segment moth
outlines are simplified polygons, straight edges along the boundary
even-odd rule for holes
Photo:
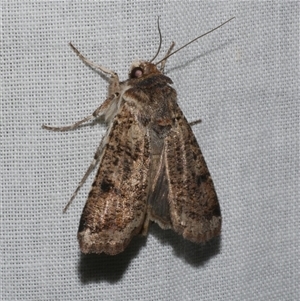
[[[89,66],[110,75],[110,80],[107,99],[91,115],[72,125],[63,127],[54,127],[43,125],[44,129],[55,131],[73,130],[88,121],[96,118],[103,117],[108,126],[107,132],[97,149],[93,160],[66,207],[68,207],[94,167],[99,163],[99,168],[81,216],[78,234],[79,247],[83,253],[105,253],[109,255],[115,255],[123,251],[135,235],[147,233],[150,221],[154,221],[163,229],[172,229],[187,240],[197,243],[205,242],[221,233],[221,218],[220,207],[211,177],[201,151],[190,126],[177,103],[177,94],[172,86],[172,80],[163,73],[166,59],[190,43],[227,23],[230,19],[219,26],[190,42],[172,53],[174,42],[164,58],[157,63],[152,63],[159,51],[151,61],[139,61],[132,63],[129,72],[129,78],[121,83],[116,73],[87,59],[70,43],[70,45],[79,57]]]

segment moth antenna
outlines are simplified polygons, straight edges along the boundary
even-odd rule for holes
[[[158,19],[157,21],[159,34],[160,40],[159,46],[157,52],[154,57],[150,60],[150,63],[157,57],[160,51],[162,43],[162,37],[160,28],[159,23],[159,17],[158,15]]]
[[[221,27],[235,18],[236,17],[233,17],[231,18],[218,26],[211,30],[201,35],[184,45],[170,54],[166,56],[161,60],[158,62],[154,64],[157,65],[171,56],[184,48],[190,44],[194,42],[204,36],[216,30]]]
[[[171,53],[175,45],[175,42],[173,41],[170,46],[170,47],[167,52],[165,56],[166,57]],[[161,65],[160,69],[161,73],[164,73],[164,70],[166,63],[167,60],[166,59],[161,62]]]

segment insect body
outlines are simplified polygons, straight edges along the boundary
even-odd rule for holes
[[[162,229],[172,229],[186,239],[196,243],[205,242],[218,235],[221,229],[221,213],[213,183],[201,152],[190,126],[177,103],[177,95],[170,78],[163,74],[165,61],[169,54],[161,62],[161,69],[157,69],[157,64],[145,61],[139,61],[132,64],[127,81],[120,82],[117,73],[96,65],[82,56],[74,46],[70,44],[73,49],[86,64],[103,72],[111,75],[108,97],[94,113],[73,125],[59,128],[46,126],[42,128],[55,131],[64,131],[77,128],[82,123],[103,115],[108,125],[108,129],[97,150],[93,161],[65,209],[67,208],[93,168],[99,163],[99,168],[86,202],[81,218],[78,233],[80,248],[83,253],[105,253],[113,256],[123,251],[134,236],[140,233],[146,234],[150,221],[155,221]]]

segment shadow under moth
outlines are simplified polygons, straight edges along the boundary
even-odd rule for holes
[[[78,233],[79,246],[83,253],[103,253],[114,255],[123,252],[135,234],[147,234],[150,221],[154,221],[163,229],[172,229],[186,239],[196,243],[206,242],[221,233],[221,213],[215,189],[203,156],[190,126],[178,105],[176,91],[171,86],[172,80],[163,74],[167,58],[194,41],[229,22],[232,18],[173,52],[174,42],[164,58],[157,63],[152,63],[158,54],[150,61],[135,61],[130,68],[129,78],[121,83],[116,73],[87,59],[70,43],[70,45],[76,53],[87,65],[104,73],[110,75],[108,97],[91,115],[72,125],[63,127],[52,127],[43,125],[44,129],[55,131],[73,130],[88,121],[102,116],[108,126],[107,132],[97,149],[93,160],[67,205],[64,212],[72,201],[94,167],[99,163],[99,168],[89,194],[81,218]]]

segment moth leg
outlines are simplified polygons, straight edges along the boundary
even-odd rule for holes
[[[197,120],[196,120],[192,122],[189,123],[189,124],[191,127],[202,122],[202,121],[203,120],[199,119]]]
[[[77,122],[71,125],[67,126],[59,127],[55,127],[44,125],[42,125],[42,128],[45,129],[53,131],[64,131],[73,130],[77,128],[82,124],[92,119],[99,117],[104,114],[111,104],[114,99],[118,96],[118,93],[115,93],[105,100],[92,114]]]
[[[149,228],[150,220],[150,216],[148,212],[147,211],[146,215],[142,228],[140,234],[143,236],[147,236]]]
[[[161,62],[161,65],[160,69],[161,73],[164,73],[165,63],[166,65],[167,58],[165,59]],[[175,46],[175,42],[172,42],[170,47],[165,56],[166,57],[170,54],[174,47]]]
[[[70,42],[69,44],[74,51],[79,57],[83,62],[89,66],[94,69],[98,69],[104,73],[112,75],[111,76],[109,87],[109,95],[113,94],[119,91],[119,81],[118,74],[115,72],[103,66],[96,64],[85,57],[80,53],[74,45]]]
[[[42,125],[42,128],[47,130],[54,131],[61,131],[61,132],[75,129],[79,127],[82,124],[94,118],[94,116],[93,115],[89,115],[83,119],[71,125],[67,126],[59,127],[55,127],[44,125]]]
[[[112,71],[105,67],[94,63],[82,55],[72,43],[70,42],[69,44],[74,51],[79,57],[82,61],[92,68],[97,69],[98,69],[104,73],[109,74],[113,77],[117,74],[113,71]]]
[[[93,160],[88,168],[78,186],[72,195],[70,199],[67,204],[63,210],[63,213],[65,213],[78,193],[80,189],[83,185],[90,174],[93,170],[97,164],[99,160],[103,145],[102,139],[95,153]]]

